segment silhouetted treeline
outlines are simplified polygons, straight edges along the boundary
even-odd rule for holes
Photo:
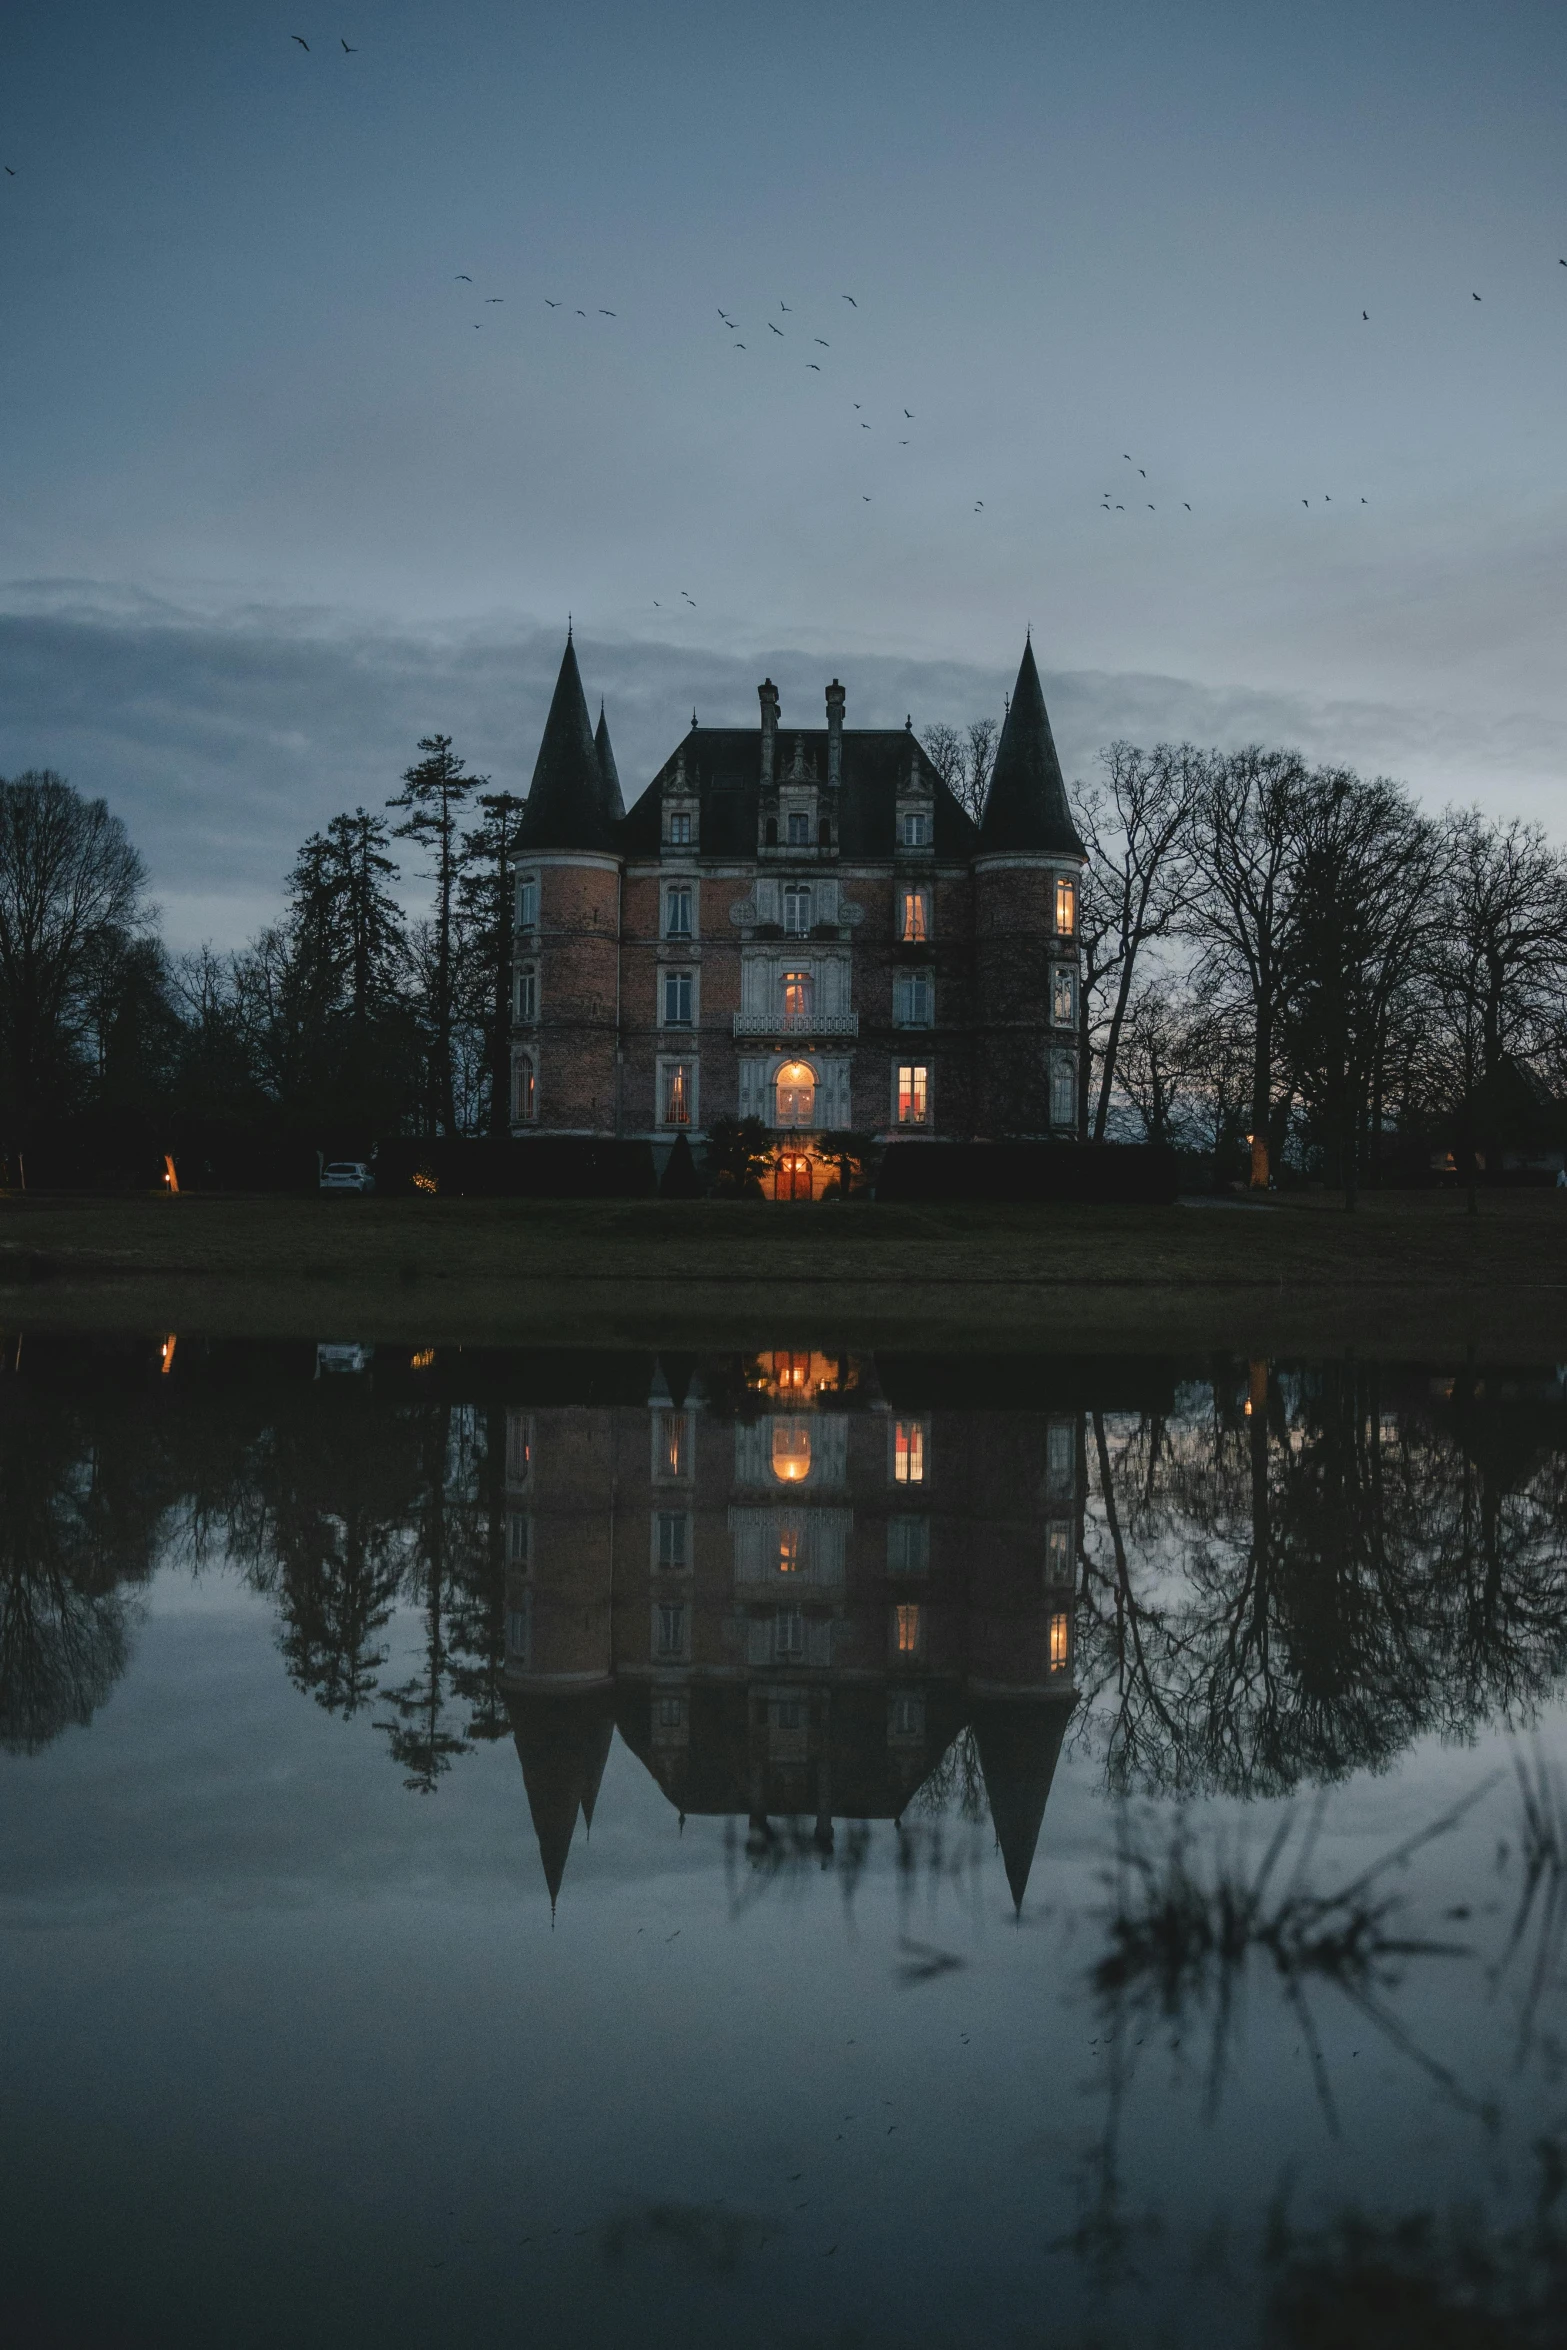
[[[1401,786],[1255,746],[1236,752],[1116,743],[1101,756],[1102,780],[1074,796],[1090,864],[1081,907],[1082,1137],[1138,1136],[1206,1155],[1220,1175],[1293,1167],[1354,1193],[1364,1181],[1429,1176],[1435,1154],[1452,1153],[1458,1174],[1559,1148],[1567,1131],[1556,1095],[1567,1078],[1567,858],[1537,827],[1462,809],[1428,817]],[[522,802],[469,775],[447,736],[425,738],[386,814],[340,813],[304,843],[286,880],[282,915],[243,951],[170,956],[157,937],[140,860],[116,818],[47,771],[0,783],[0,1143],[11,1151],[62,1119],[96,1114],[190,1135],[191,1178],[230,1173],[212,1133],[305,1135],[336,1153],[393,1133],[433,1137],[506,1131],[515,840]],[[964,736],[931,729],[931,755],[973,812],[983,809],[995,731],[982,721]],[[432,895],[429,916],[413,920],[397,892],[404,841]]]

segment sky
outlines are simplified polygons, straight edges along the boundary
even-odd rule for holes
[[[546,9],[509,0],[201,0],[15,0],[0,37],[0,774],[48,764],[112,803],[144,852],[171,942],[236,944],[273,913],[297,843],[341,808],[381,802],[434,729],[501,785],[526,788],[569,612],[591,696],[604,695],[628,799],[645,785],[690,718],[752,724],[763,671],[780,683],[784,720],[819,725],[826,679],[845,680],[851,726],[997,715],[1031,625],[1067,773],[1087,778],[1110,739],[1271,740],[1561,830],[1567,563],[1567,13],[1550,5],[1074,5],[598,0]]]

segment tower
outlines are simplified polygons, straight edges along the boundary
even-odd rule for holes
[[[974,915],[979,1074],[977,1130],[986,1137],[1066,1135],[1076,1132],[1078,1087],[1079,911],[1086,852],[1073,824],[1030,640],[1025,649],[999,743],[974,861]]]
[[[514,1133],[545,1125],[556,1134],[611,1135],[617,1130],[619,958],[621,865],[615,829],[625,813],[604,718],[595,740],[570,631],[543,735],[518,838],[517,938],[512,1120]]]

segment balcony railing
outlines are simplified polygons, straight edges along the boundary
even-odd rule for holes
[[[741,1011],[734,1015],[734,1035],[739,1036],[858,1036],[858,1016],[856,1012],[758,1013]]]

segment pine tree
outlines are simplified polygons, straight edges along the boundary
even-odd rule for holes
[[[437,734],[418,741],[423,760],[404,773],[404,791],[386,805],[408,811],[407,820],[396,829],[395,838],[412,838],[431,851],[436,896],[429,1018],[431,1037],[430,1125],[449,1135],[457,1130],[453,1053],[455,1010],[454,930],[456,893],[462,858],[458,832],[458,815],[470,792],[488,778],[464,776],[462,758],[453,752],[450,737]]]
[[[480,795],[479,804],[486,812],[485,819],[464,841],[460,898],[471,955],[473,1015],[484,1025],[490,1086],[488,1120],[491,1136],[505,1136],[510,1125],[510,1043],[514,928],[513,924],[514,856],[525,800],[505,792]]]

